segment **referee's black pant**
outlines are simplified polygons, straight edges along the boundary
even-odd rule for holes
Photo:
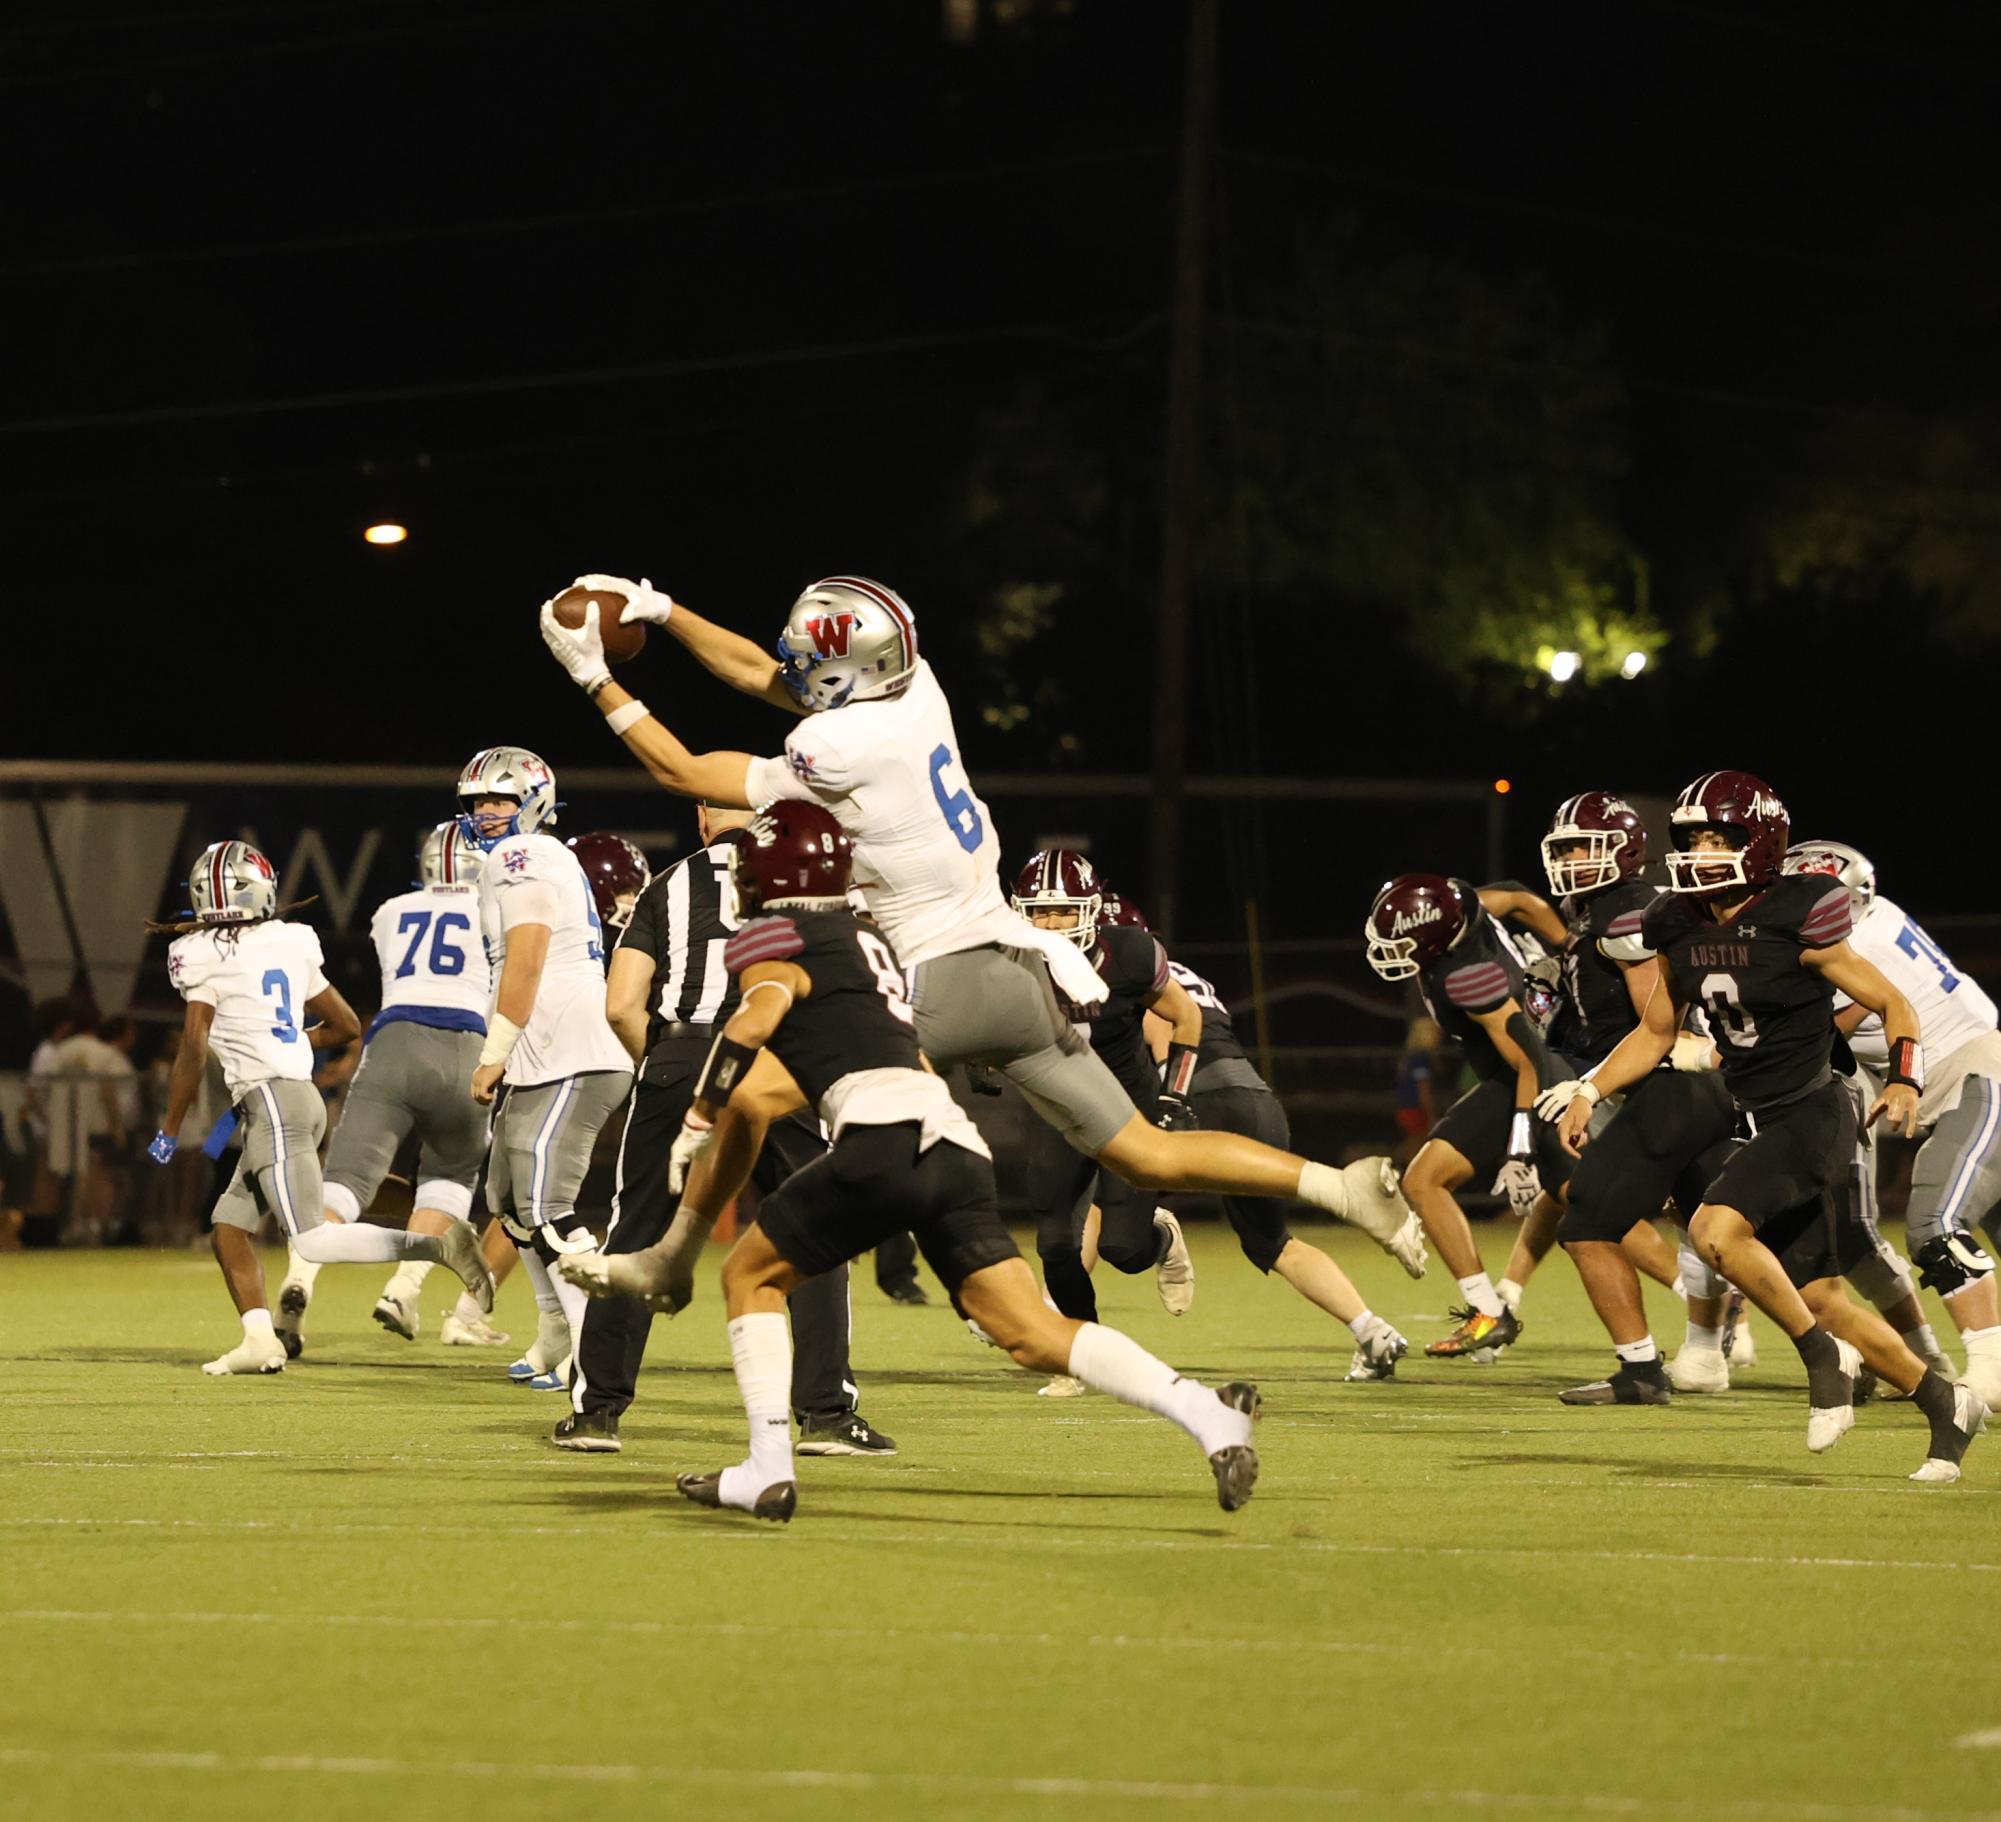
[[[665,1237],[676,1205],[667,1188],[667,1164],[711,1042],[707,1037],[691,1043],[685,1069],[677,1067],[665,1083],[638,1082],[627,1105],[619,1152],[612,1221],[603,1250],[610,1254],[640,1252]],[[850,1370],[849,1274],[846,1266],[800,1284],[789,1301],[794,1341],[792,1404],[796,1418],[840,1416],[855,1408],[858,1395]],[[574,1348],[573,1407],[580,1412],[622,1413],[631,1403],[654,1312],[635,1297],[590,1302]],[[799,1114],[772,1124],[751,1178],[763,1195],[826,1151],[817,1122]]]

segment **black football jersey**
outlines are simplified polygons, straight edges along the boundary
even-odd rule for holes
[[[1235,1033],[1229,1012],[1214,986],[1185,965],[1169,961],[1169,973],[1184,989],[1201,1014],[1202,1030],[1197,1067],[1223,1060],[1247,1060],[1246,1053]]]
[[[1450,952],[1421,971],[1417,981],[1430,1016],[1460,1045],[1473,1072],[1482,1080],[1515,1080],[1515,1072],[1502,1058],[1473,1015],[1494,1011],[1511,999],[1523,1004],[1524,976],[1518,955],[1493,918],[1483,913]]]
[[[1075,1024],[1088,1026],[1093,1047],[1120,1081],[1129,1081],[1142,1063],[1150,1071],[1154,1067],[1145,1046],[1143,1020],[1147,1001],[1165,985],[1169,974],[1165,952],[1151,933],[1127,926],[1101,926],[1093,962],[1109,989],[1108,999],[1094,1006],[1079,1006],[1064,1000],[1065,1015]]]
[[[1551,1047],[1588,1067],[1604,1059],[1638,1022],[1617,954],[1639,943],[1645,911],[1660,894],[1656,886],[1630,878],[1598,892],[1564,899],[1560,908],[1574,936],[1572,946],[1562,957],[1564,1004],[1550,1030]],[[1627,962],[1639,959],[1636,953],[1627,955]]]
[[[1800,952],[1843,942],[1853,925],[1847,890],[1824,875],[1782,876],[1726,924],[1713,921],[1704,904],[1688,894],[1664,894],[1645,913],[1641,940],[1661,957],[1679,998],[1700,1006],[1718,1051],[1725,1080],[1737,1104],[1754,1109],[1787,1103],[1829,1081],[1834,1038],[1831,983],[1800,963]]]
[[[724,962],[733,978],[757,962],[784,960],[801,966],[811,981],[811,991],[794,1002],[769,1045],[815,1107],[839,1078],[864,1069],[921,1067],[913,1013],[905,994],[904,978],[892,948],[871,919],[846,909],[835,911],[788,910],[758,916],[745,923],[729,941]]]

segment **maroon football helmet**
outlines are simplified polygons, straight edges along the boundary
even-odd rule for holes
[[[593,832],[570,838],[565,845],[574,853],[590,885],[601,923],[622,931],[629,922],[637,898],[652,878],[649,865],[640,849],[627,838],[608,832]]]
[[[1779,876],[1789,840],[1790,822],[1786,808],[1767,784],[1745,771],[1727,770],[1708,773],[1684,788],[1669,816],[1677,844],[1665,857],[1672,891],[1709,896],[1763,886]],[[1707,829],[1721,830],[1733,845],[1730,849],[1692,849],[1681,844]]]
[[[844,905],[851,885],[853,844],[832,813],[817,804],[783,798],[763,806],[731,849],[730,867],[741,910],[747,916],[785,903],[823,901]]]
[[[1134,928],[1150,932],[1150,925],[1139,907],[1123,894],[1116,891],[1107,890],[1103,894],[1102,908],[1099,915],[1099,922],[1103,925]]]
[[[1011,901],[1014,910],[1032,921],[1035,912],[1074,912],[1076,922],[1069,928],[1054,927],[1054,931],[1088,953],[1095,949],[1104,902],[1103,885],[1088,858],[1073,849],[1055,848],[1037,852],[1017,875]]]
[[[1551,891],[1561,897],[1594,893],[1639,873],[1647,861],[1648,837],[1644,822],[1628,802],[1607,791],[1587,791],[1568,798],[1556,811],[1540,848]]]
[[[1411,979],[1424,967],[1438,960],[1462,938],[1479,912],[1477,894],[1463,882],[1431,874],[1408,873],[1388,881],[1377,894],[1364,926],[1369,965],[1387,982]]]

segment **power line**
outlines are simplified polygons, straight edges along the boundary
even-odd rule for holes
[[[412,244],[427,244],[566,228],[596,226],[692,214],[928,189],[1160,159],[1162,147],[1134,147],[772,189],[735,191],[707,196],[443,224],[366,229],[272,239],[28,260],[0,267],[0,280],[4,280]]]

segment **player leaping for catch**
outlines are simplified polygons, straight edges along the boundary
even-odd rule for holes
[[[808,718],[788,735],[783,756],[764,758],[741,752],[694,753],[609,675],[594,600],[575,631],[559,624],[553,601],[543,604],[540,627],[553,655],[662,786],[678,794],[745,808],[790,799],[824,805],[854,841],[856,885],[908,973],[919,1041],[935,1064],[986,1063],[1004,1071],[1034,1108],[1080,1150],[1139,1187],[1297,1198],[1360,1226],[1416,1274],[1423,1266],[1418,1226],[1371,1160],[1336,1170],[1232,1133],[1160,1131],[1060,1011],[1051,981],[1079,1005],[1102,1002],[1107,988],[1085,957],[1061,936],[1036,930],[1006,904],[998,879],[1000,844],[989,813],[966,781],[950,707],[930,666],[919,657],[912,611],[894,591],[863,577],[832,577],[810,586],[793,605],[773,657],[641,583],[592,575],[578,585],[627,597],[622,617],[660,624],[714,674],[740,691]]]

